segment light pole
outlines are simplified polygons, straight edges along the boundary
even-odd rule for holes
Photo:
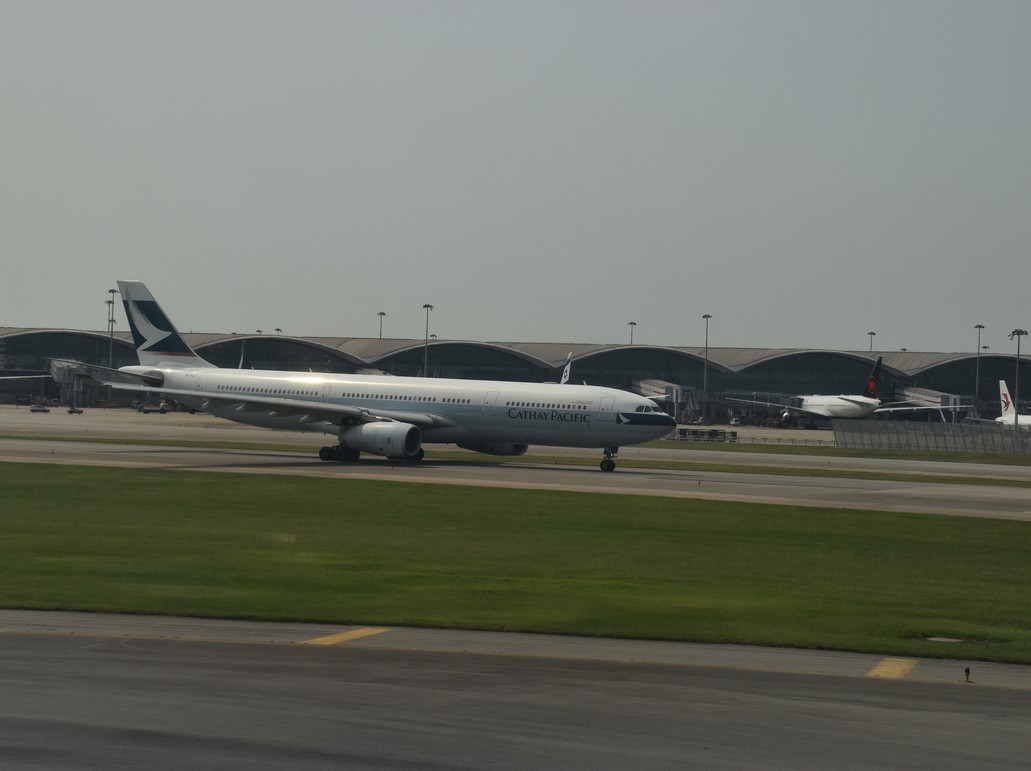
[[[975,328],[977,331],[977,355],[975,371],[975,391],[974,408],[977,409],[979,397],[979,377],[981,346],[981,332],[985,327],[981,324],[976,324]]]
[[[869,350],[872,354],[872,350],[873,338],[877,332],[871,331],[866,333],[870,337]]]
[[[1019,401],[1019,375],[1020,353],[1020,340],[1022,336],[1026,336],[1028,332],[1022,329],[1016,329],[1009,335],[1010,339],[1016,338],[1017,343],[1016,367],[1013,399],[1014,415],[1014,426],[1015,430],[1019,430],[1019,411],[1018,407]]]
[[[381,311],[377,314],[379,317],[379,339],[382,339],[383,323],[383,319],[387,313]]]
[[[633,341],[634,329],[637,324],[635,321],[631,321],[627,323],[630,328],[630,345],[633,346]]]
[[[702,315],[705,322],[705,342],[703,372],[703,398],[705,401],[703,408],[703,416],[706,414],[708,405],[708,344],[709,320],[714,317],[707,313]]]
[[[423,377],[428,377],[428,362],[429,322],[429,312],[435,308],[432,304],[424,304],[423,307],[426,312],[426,321],[424,343],[424,368]]]
[[[108,321],[109,347],[108,368],[113,369],[113,339],[114,317],[114,310],[115,302],[114,297],[117,293],[117,289],[109,289],[108,292],[110,296],[106,303],[108,306]]]

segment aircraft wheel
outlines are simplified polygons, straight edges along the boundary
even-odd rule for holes
[[[334,448],[329,446],[325,446],[319,449],[319,456],[322,461],[332,461],[336,459],[335,457],[336,455]]]
[[[424,459],[425,455],[424,449],[420,447],[418,451],[414,455],[409,458],[409,461],[414,462],[420,462]]]
[[[615,462],[611,459],[607,458],[600,462],[600,467],[603,472],[610,472],[614,470],[616,466]]]

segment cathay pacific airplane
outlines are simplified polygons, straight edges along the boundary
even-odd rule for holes
[[[338,443],[320,448],[319,457],[326,461],[357,461],[362,452],[409,461],[423,460],[423,444],[452,444],[477,452],[505,456],[523,455],[530,444],[603,449],[602,471],[613,471],[618,447],[660,438],[675,428],[675,421],[649,399],[620,390],[567,383],[557,384],[215,368],[190,348],[144,284],[137,281],[117,281],[141,364],[108,371],[105,384],[117,389],[159,393],[216,416],[251,425],[282,430],[322,432],[336,437]],[[111,372],[128,377],[133,383],[113,382]]]

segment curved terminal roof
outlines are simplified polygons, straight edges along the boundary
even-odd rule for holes
[[[491,342],[465,340],[332,337],[296,337],[273,334],[186,333],[182,335],[199,353],[220,351],[220,360],[235,359],[226,346],[236,342],[248,350],[275,351],[275,356],[254,357],[284,369],[335,367],[395,371],[391,364],[399,363],[396,371],[412,371],[425,349],[448,350],[449,368],[465,377],[484,377],[488,379],[556,378],[570,353],[577,364],[597,382],[604,377],[613,380],[647,377],[694,385],[704,367],[708,367],[710,388],[734,388],[736,379],[752,370],[753,376],[780,380],[784,371],[804,369],[802,375],[819,385],[824,375],[868,369],[879,355],[883,358],[883,371],[892,377],[919,381],[921,386],[956,392],[969,380],[972,388],[975,365],[984,381],[1011,376],[1015,355],[993,352],[989,354],[899,351],[841,351],[800,348],[742,348],[571,343]],[[127,331],[105,332],[85,330],[0,327],[0,369],[40,369],[47,357],[97,359],[90,363],[107,364],[109,341],[114,343],[117,367],[133,355],[131,337]],[[497,374],[507,369],[515,375],[509,378]],[[1031,367],[1031,359],[1022,359],[1022,366]]]

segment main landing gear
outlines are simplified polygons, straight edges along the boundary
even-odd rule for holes
[[[349,448],[342,445],[326,446],[319,449],[319,456],[321,460],[329,462],[357,462],[360,457],[360,451]]]
[[[325,446],[319,449],[319,456],[322,461],[331,462],[357,462],[361,454],[359,450],[350,448],[343,445],[336,445],[334,446]],[[423,460],[425,454],[423,449],[420,447],[414,456],[403,458],[389,458],[392,460],[402,460],[408,462],[419,462]]]
[[[600,464],[600,469],[605,472],[612,472],[616,467],[615,461],[613,459],[618,453],[618,447],[607,447],[603,449],[604,457]]]

